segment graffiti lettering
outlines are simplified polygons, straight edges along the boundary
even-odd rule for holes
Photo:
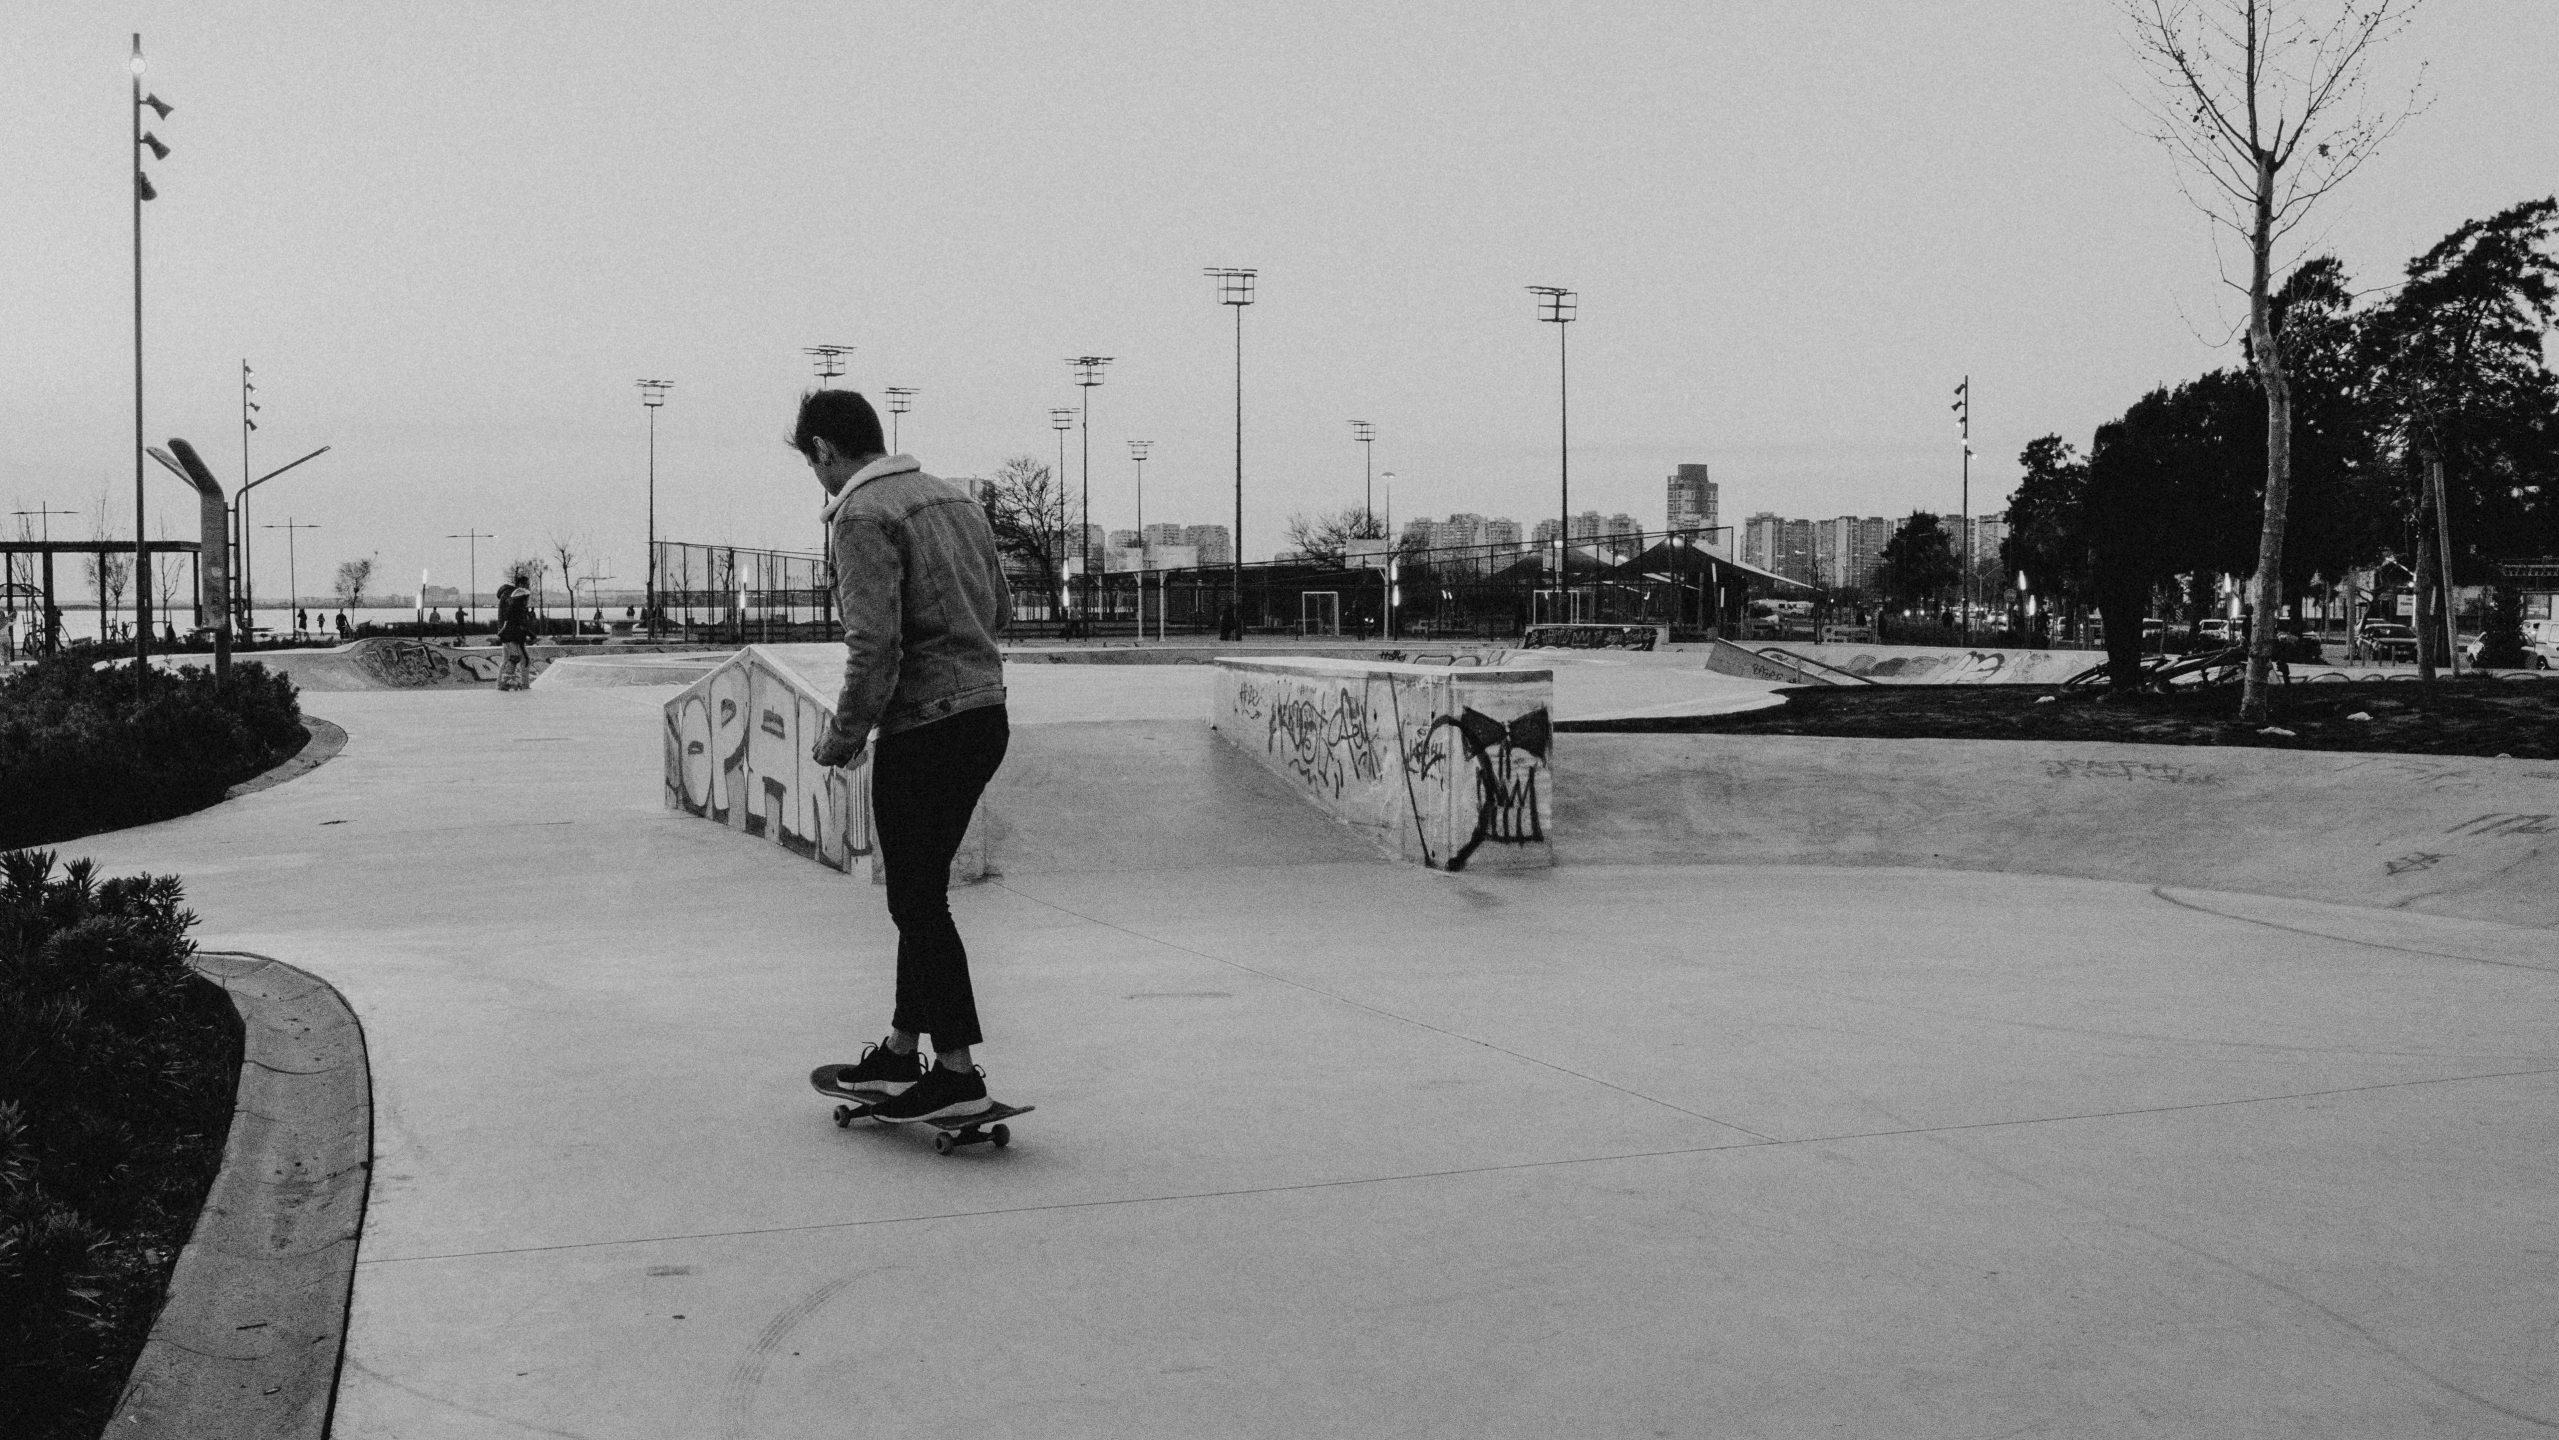
[[[2446,834],[2481,836],[2510,835],[2533,835],[2553,833],[2553,814],[2490,813],[2450,828]]]
[[[2218,775],[2180,765],[2160,762],[2078,760],[2047,760],[2044,767],[2048,778],[2133,781],[2186,785],[2217,785],[2223,783]]]
[[[2418,851],[2385,862],[2385,872],[2392,876],[2431,869],[2447,857],[2443,854]]]
[[[1643,625],[1580,624],[1548,624],[1527,627],[1520,648],[1619,649],[1650,651],[1655,648],[1659,634],[1659,627]]]
[[[1348,688],[1339,688],[1329,695],[1277,700],[1269,709],[1267,740],[1269,750],[1310,786],[1327,789],[1338,799],[1347,780],[1374,782],[1383,774],[1383,764],[1365,704],[1355,700]]]

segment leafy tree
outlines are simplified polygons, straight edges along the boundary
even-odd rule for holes
[[[1998,556],[2003,571],[2012,575],[2023,572],[2033,593],[2081,601],[2088,597],[2093,565],[2093,539],[2085,517],[2087,466],[2074,447],[2055,433],[2030,441],[2018,458],[2024,475],[2006,502],[2008,529]]]
[[[341,609],[359,608],[372,576],[374,563],[368,556],[343,562],[337,569],[333,583]]]
[[[2521,667],[2527,663],[2523,642],[2523,609],[2521,592],[2518,586],[2502,580],[2490,589],[2488,607],[2482,630],[2482,646],[2478,663],[2484,667],[2505,668]]]
[[[1062,559],[1069,541],[1063,525],[1063,496],[1048,464],[1028,455],[1006,459],[979,488],[979,497],[1001,552],[1031,568],[1040,589],[1049,596],[1053,614],[1064,611]]]
[[[1934,609],[1961,579],[1961,565],[1938,515],[1920,510],[1912,514],[1888,541],[1879,559],[1873,579],[1877,590],[1893,603]]]
[[[2421,515],[2425,460],[2443,463],[2457,575],[2478,576],[2481,558],[2559,550],[2559,380],[2549,368],[2545,343],[2559,305],[2559,262],[2550,253],[2559,202],[2548,198],[2518,204],[2487,219],[2468,221],[2407,265],[2405,285],[2372,318],[2369,329],[2370,362],[2376,374],[2381,424],[2395,447],[2405,511]]]
[[[2184,172],[2187,196],[2220,230],[2246,248],[2246,293],[2248,357],[2264,396],[2262,521],[2252,589],[2259,616],[2280,613],[2292,463],[2292,379],[2273,307],[2278,246],[2304,222],[2318,201],[2348,178],[2415,109],[2414,97],[2394,115],[2362,107],[2374,49],[2404,29],[2418,0],[2159,0],[2121,0],[2140,58],[2158,85],[2153,134]],[[2267,717],[2275,626],[2255,625],[2240,716],[2259,724]]]

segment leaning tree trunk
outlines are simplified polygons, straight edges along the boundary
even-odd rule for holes
[[[2417,551],[2413,577],[2414,589],[2410,618],[2415,637],[2419,681],[2432,682],[2437,676],[2442,639],[2434,600],[2443,590],[2437,557],[2437,544],[2427,502],[2420,498],[2413,535]]]
[[[2264,501],[2258,567],[2251,586],[2253,612],[2249,634],[2249,656],[2240,710],[2241,721],[2262,726],[2269,719],[2271,672],[2274,658],[2276,626],[2282,610],[2284,549],[2288,513],[2292,408],[2288,375],[2271,319],[2270,260],[2274,174],[2272,160],[2261,153],[2252,262],[2250,335],[2253,364],[2265,393],[2267,423]]]

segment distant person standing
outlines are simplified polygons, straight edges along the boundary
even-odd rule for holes
[[[875,725],[880,735],[871,763],[872,813],[890,915],[898,931],[894,1008],[887,1036],[844,1069],[836,1084],[894,1120],[950,1119],[980,1113],[994,1106],[971,1050],[983,1040],[964,946],[947,906],[949,871],[979,797],[1005,757],[1010,732],[997,634],[1008,624],[1012,605],[985,510],[958,487],[923,472],[913,457],[886,455],[877,413],[859,392],[826,390],[804,394],[789,442],[805,459],[828,497],[823,509],[848,657],[832,726],[811,751],[819,765],[844,766],[861,758]],[[921,1062],[919,1040],[930,1035],[936,1060],[929,1069]]]
[[[497,592],[498,640],[503,649],[504,657],[497,685],[498,690],[526,690],[530,684],[530,658],[527,646],[533,630],[530,599],[526,572],[520,569],[510,573]]]

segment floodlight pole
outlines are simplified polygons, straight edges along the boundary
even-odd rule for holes
[[[1254,303],[1258,271],[1252,268],[1208,267],[1203,273],[1217,282],[1217,302],[1235,308],[1235,481],[1234,532],[1231,543],[1231,605],[1239,627],[1243,624],[1241,601],[1241,576],[1243,548],[1243,450],[1242,309]]]
[[[901,453],[898,438],[898,418],[911,410],[913,398],[920,391],[910,387],[887,387],[885,391],[892,420],[891,453]]]
[[[1965,645],[1971,644],[1971,594],[1973,582],[1973,566],[1971,554],[1972,533],[1969,521],[1969,461],[1972,455],[1969,439],[1969,377],[1967,373],[1956,388],[1953,409],[1958,419],[1962,472],[1960,496],[1960,521],[1962,532],[1959,602],[1962,612],[1960,634]]]
[[[1079,553],[1084,569],[1084,600],[1082,611],[1088,630],[1091,617],[1091,603],[1096,577],[1092,574],[1093,559],[1090,541],[1090,500],[1089,390],[1103,384],[1102,371],[1114,357],[1086,355],[1068,358],[1067,363],[1075,368],[1077,385],[1086,392],[1081,409],[1082,481],[1081,523],[1078,534]]]
[[[139,32],[132,35],[131,71],[131,194],[133,250],[134,481],[136,501],[136,538],[133,582],[135,597],[134,663],[137,692],[147,688],[150,608],[146,518],[145,514],[144,345],[142,203],[156,194],[140,164],[139,152],[147,145],[157,158],[165,159],[168,147],[142,130],[139,116],[146,103],[165,121],[170,109],[154,95],[146,97],[141,84],[146,69]]]
[[[1150,453],[1152,440],[1132,439],[1127,442],[1135,465],[1136,479],[1136,520],[1142,557],[1147,547],[1143,514],[1143,466]]]
[[[474,531],[448,535],[444,538],[464,538],[470,542],[469,555],[469,588],[464,595],[464,609],[473,608],[476,598],[476,540],[482,538],[496,538],[491,533],[477,532],[475,527]],[[457,616],[457,637],[461,632],[461,621]]]
[[[656,584],[658,561],[654,516],[654,426],[656,411],[665,403],[665,395],[674,382],[650,379],[637,380],[648,418],[648,553],[645,590],[645,624],[652,640],[658,635],[658,596]]]
[[[1577,293],[1569,289],[1550,286],[1525,287],[1539,298],[1539,321],[1557,325],[1559,348],[1559,509],[1557,584],[1559,602],[1565,601],[1568,579],[1570,517],[1569,500],[1569,394],[1565,327],[1577,317]]]
[[[822,344],[804,348],[803,353],[812,357],[814,370],[821,389],[831,388],[831,382],[842,375],[845,367],[845,358],[855,351],[856,346],[841,344]]]
[[[289,513],[288,520],[281,525],[269,524],[261,528],[285,528],[288,532],[288,544],[289,588],[293,593],[288,596],[288,609],[299,610],[298,579],[298,567],[295,542],[297,530],[308,528],[322,528],[315,523],[307,524],[295,522]],[[295,629],[298,637],[299,626]]]

